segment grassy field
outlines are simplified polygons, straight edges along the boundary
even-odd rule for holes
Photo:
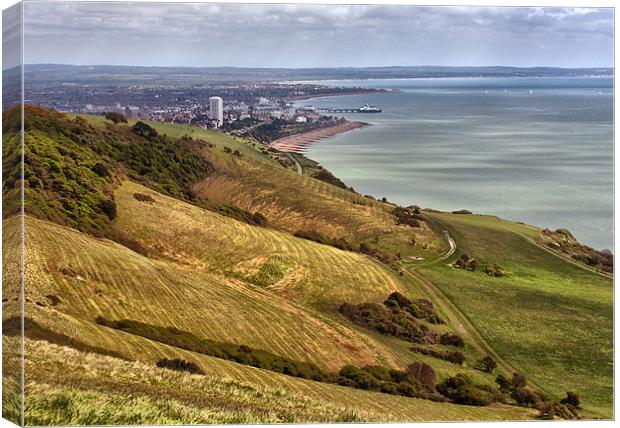
[[[421,267],[420,272],[429,279],[453,302],[460,308],[496,351],[506,360],[526,373],[547,391],[559,397],[572,388],[580,392],[586,409],[596,416],[607,417],[612,416],[613,312],[613,280],[574,265],[534,244],[539,230],[530,226],[505,221],[489,216],[441,214],[429,213],[431,217],[447,227],[458,244],[459,251],[479,260],[481,267],[495,263],[507,269],[510,274],[501,278],[490,277],[481,271],[469,272],[442,265]]]
[[[152,363],[127,361],[95,354],[89,354],[39,341],[26,340],[27,368],[29,375],[26,385],[25,417],[27,425],[114,424],[151,424],[341,422],[449,420],[513,420],[531,418],[535,415],[531,410],[499,405],[483,408],[455,405],[381,394],[296,379],[225,361],[184,352],[184,357],[195,359],[206,372],[206,376],[194,375],[156,368]],[[3,338],[5,346],[14,339]]]

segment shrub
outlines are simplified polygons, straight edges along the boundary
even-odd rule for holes
[[[517,372],[514,372],[510,383],[512,391],[513,390],[524,388],[527,384],[527,379],[525,375]]]
[[[437,334],[425,325],[419,324],[413,316],[406,311],[400,310],[397,306],[388,311],[385,305],[381,305],[373,303],[364,303],[355,305],[344,303],[339,308],[339,312],[344,316],[353,322],[364,327],[374,330],[382,334],[397,337],[415,343],[435,343]],[[395,305],[398,305],[395,301],[390,299]]]
[[[414,352],[440,359],[448,361],[454,363],[458,365],[462,365],[465,360],[464,354],[458,351],[441,351],[432,349],[428,349],[416,346],[414,346],[410,349]]]
[[[501,391],[504,392],[509,392],[511,389],[511,381],[502,374],[500,374],[496,377],[495,381],[498,385]]]
[[[463,339],[459,336],[454,334],[448,333],[444,333],[440,338],[440,343],[444,345],[449,345],[457,347],[464,347],[464,343]]]
[[[553,403],[549,401],[545,401],[538,404],[539,416],[539,418],[544,419],[550,420],[554,419],[555,413],[554,405]]]
[[[107,199],[101,201],[99,206],[102,211],[103,212],[107,215],[110,220],[112,220],[117,217],[117,212],[116,205],[114,201],[115,200]]]
[[[480,406],[484,406],[490,404],[493,400],[493,394],[480,388],[474,384],[469,377],[463,374],[459,374],[455,376],[447,378],[441,383],[437,385],[437,391],[454,402],[460,404]]]
[[[498,277],[502,277],[506,275],[507,275],[507,271],[503,268],[497,265],[493,264],[489,265],[487,265],[484,270],[485,273],[490,276]]]
[[[495,368],[497,367],[497,363],[489,356],[484,357],[478,361],[475,367],[477,369],[488,373],[492,373]]]
[[[110,177],[111,175],[109,168],[105,164],[101,162],[97,162],[96,164],[91,167],[91,170],[98,175],[102,177]]]
[[[203,372],[196,363],[188,361],[181,359],[171,359],[163,358],[156,363],[157,367],[170,369],[178,371],[184,371],[195,374],[203,374]]]
[[[540,397],[534,392],[526,388],[521,388],[514,390],[511,396],[519,406],[526,407],[535,407],[540,401]]]
[[[580,399],[577,393],[572,391],[567,391],[566,393],[566,397],[559,402],[562,404],[567,404],[572,406],[576,408],[579,408],[580,404]]]
[[[127,123],[127,119],[126,118],[123,114],[115,112],[109,112],[105,114],[105,119],[109,120],[116,124],[121,123]]]
[[[462,209],[460,210],[452,211],[452,214],[472,214],[472,211],[466,210],[467,209]]]
[[[558,402],[554,402],[553,405],[555,415],[563,419],[568,420],[575,419],[579,418],[579,414],[577,409],[573,406],[569,404],[562,404]]]
[[[436,378],[434,370],[427,364],[420,362],[414,362],[407,367],[407,373],[414,377],[419,383],[429,391],[435,391],[435,382]]]
[[[157,136],[158,136],[158,134],[156,130],[147,124],[141,121],[139,121],[132,127],[132,131],[136,134],[143,137],[148,138],[153,138]]]
[[[416,228],[421,226],[420,221],[422,218],[419,214],[419,208],[417,211],[406,208],[401,207],[397,207],[393,210],[393,214],[397,217],[397,224]]]
[[[138,193],[134,193],[133,196],[136,200],[143,202],[151,203],[155,203],[156,201],[154,198],[149,195],[145,194]]]

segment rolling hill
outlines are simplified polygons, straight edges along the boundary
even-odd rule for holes
[[[612,280],[542,247],[538,229],[489,217],[413,211],[343,189],[287,168],[251,141],[186,126],[148,123],[109,124],[96,117],[76,117],[27,106],[25,161],[24,278],[26,425],[52,424],[392,421],[531,419],[538,416],[541,403],[556,401],[557,417],[572,417],[558,400],[575,387],[582,399],[581,417],[611,416],[611,331]],[[19,273],[20,207],[7,201],[20,187],[15,111],[5,113],[4,165],[3,274],[3,335],[5,371],[4,415],[15,420],[19,414],[18,379],[8,370],[19,366],[20,303]],[[509,376],[522,371],[530,381],[528,388],[507,386],[502,393],[494,383],[498,374]],[[463,253],[477,258],[481,268],[473,272],[450,266]],[[490,372],[477,368],[479,360],[490,354],[499,366]],[[494,278],[481,271],[487,265],[501,265],[509,274]],[[176,358],[195,373],[157,367]],[[524,401],[516,392],[534,394],[537,403]],[[586,354],[593,346],[602,351],[596,356]],[[432,381],[419,370],[432,371]],[[449,361],[458,353],[465,361]],[[454,252],[447,237],[457,244]]]

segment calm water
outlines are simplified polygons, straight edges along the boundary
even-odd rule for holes
[[[399,89],[399,93],[341,96],[300,101],[296,105],[313,105],[317,107],[357,107],[367,103],[383,108],[382,114],[345,114],[348,119],[365,121],[374,125],[317,142],[305,151],[306,155],[318,161],[360,192],[372,194],[405,205],[413,204],[444,210],[467,209],[548,228],[567,227],[582,242],[597,248],[613,248],[613,80],[609,78],[472,78],[466,79],[444,79],[329,81],[321,83],[344,86],[359,86]]]

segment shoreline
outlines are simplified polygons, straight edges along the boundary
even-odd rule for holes
[[[316,129],[310,131],[283,137],[276,140],[269,144],[269,146],[285,153],[294,153],[299,152],[317,141],[353,130],[368,126],[370,126],[368,123],[347,120],[342,123],[324,128]]]
[[[379,93],[394,93],[399,92],[394,90],[386,89],[378,89],[368,88],[368,90],[364,90],[344,92],[334,92],[330,93],[314,94],[298,95],[291,97],[287,97],[285,101],[300,101],[317,98],[342,96],[355,95],[372,94]]]

